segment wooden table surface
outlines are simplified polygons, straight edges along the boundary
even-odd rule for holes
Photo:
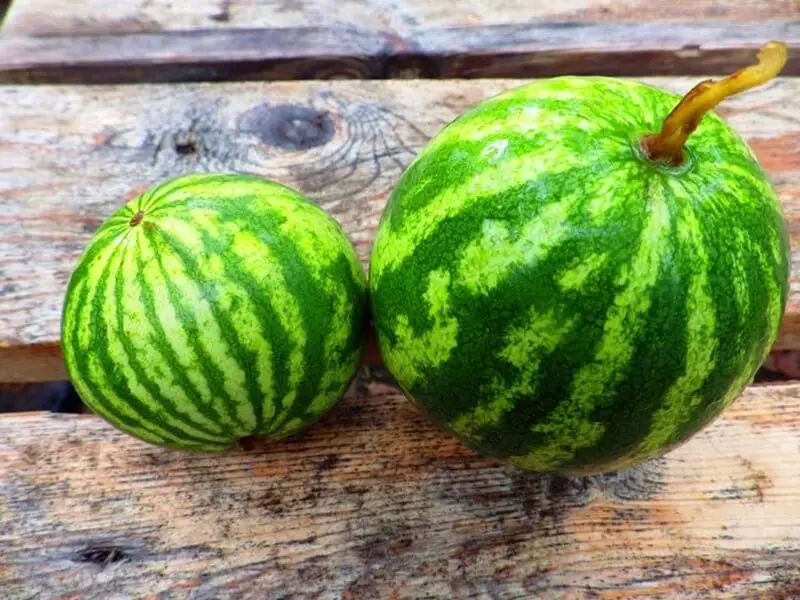
[[[80,253],[101,221],[132,195],[166,178],[194,170],[243,170],[283,181],[308,195],[341,223],[365,263],[387,194],[416,153],[443,125],[474,103],[533,77],[568,73],[596,73],[638,78],[684,93],[703,76],[717,76],[750,63],[760,44],[774,37],[789,42],[791,60],[779,80],[725,102],[719,111],[750,143],[778,190],[792,235],[793,262],[791,295],[777,349],[800,349],[800,1],[634,0],[502,0],[490,9],[485,1],[381,0],[15,0],[0,31],[0,383],[64,380],[58,331],[64,287]],[[432,427],[406,402],[380,367],[366,370],[332,414],[293,440],[213,457],[162,450],[131,439],[94,416],[39,413],[0,415],[0,598],[321,598],[800,598],[800,382],[753,385],[712,427],[669,455],[625,472],[590,478],[539,477],[480,458]]]

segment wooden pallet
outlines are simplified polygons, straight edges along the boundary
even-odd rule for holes
[[[532,77],[564,73],[600,73],[634,77],[683,92],[704,75],[717,75],[751,62],[754,49],[772,37],[789,42],[792,58],[780,80],[726,102],[719,112],[749,141],[774,182],[786,211],[793,247],[792,293],[777,347],[800,350],[800,3],[796,0],[649,2],[505,0],[489,11],[486,2],[415,0],[124,0],[16,0],[0,33],[0,383],[63,380],[58,331],[64,287],[78,256],[98,225],[127,198],[167,177],[194,170],[245,170],[283,181],[310,196],[341,223],[365,262],[387,194],[416,153],[443,125],[472,104]],[[481,459],[426,423],[387,381],[363,376],[329,417],[292,441],[209,458],[157,449],[122,435],[96,417],[35,413],[0,418],[0,596],[14,598],[658,598],[800,598],[800,384],[753,386],[710,428],[668,456],[624,473],[594,478],[536,477]]]

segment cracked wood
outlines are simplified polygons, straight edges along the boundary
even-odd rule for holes
[[[214,456],[165,450],[141,443],[113,429],[98,417],[33,414],[0,418],[0,582],[6,599],[96,597],[242,598],[247,596],[326,599],[558,597],[737,598],[791,598],[800,595],[800,528],[796,508],[800,499],[800,385],[752,387],[708,429],[665,457],[617,474],[582,478],[544,477],[523,473],[479,457],[433,427],[397,392],[368,381],[319,422],[292,440]]]
[[[69,275],[84,247],[100,223],[125,201],[159,181],[190,171],[246,171],[284,182],[307,195],[338,220],[356,247],[365,268],[373,236],[390,189],[421,147],[450,120],[480,100],[522,82],[514,80],[455,81],[319,82],[163,85],[134,87],[0,86],[0,168],[5,187],[0,188],[0,381],[62,380],[65,376],[58,349],[61,303]],[[719,111],[751,144],[776,186],[785,209],[793,241],[795,262],[791,294],[778,347],[800,349],[800,219],[800,122],[794,100],[800,93],[800,79],[785,78],[727,101]],[[696,80],[668,78],[648,81],[685,93]]]

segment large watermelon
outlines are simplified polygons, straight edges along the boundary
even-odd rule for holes
[[[481,453],[541,472],[593,473],[625,467],[666,452],[713,420],[750,382],[776,338],[787,295],[789,267],[788,236],[779,200],[748,146],[717,114],[707,113],[706,82],[689,96],[671,123],[697,130],[674,156],[648,154],[649,145],[680,97],[650,85],[616,78],[567,76],[535,81],[486,100],[445,127],[416,158],[393,191],[381,221],[371,257],[370,280],[372,309],[381,355],[407,396],[435,422]]]
[[[114,425],[140,439],[163,446],[210,451],[228,449],[247,436],[278,438],[297,431],[316,419],[340,399],[361,362],[366,317],[366,279],[353,248],[336,222],[318,207],[289,188],[259,177],[231,174],[191,174],[161,184],[128,202],[99,228],[71,276],[61,319],[63,354],[71,380],[84,402]]]

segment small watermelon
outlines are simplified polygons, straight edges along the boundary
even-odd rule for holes
[[[363,353],[368,306],[366,277],[351,244],[333,218],[300,194],[280,184],[253,176],[209,173],[184,175],[156,186],[125,204],[98,229],[70,278],[62,316],[62,351],[70,379],[88,406],[123,431],[152,444],[188,450],[215,451],[230,449],[245,437],[279,438],[298,431],[321,416],[340,399],[357,372]]]
[[[773,78],[786,62],[786,46],[772,42],[761,51],[759,63],[719,81],[704,81],[683,99],[653,85],[615,78],[566,76],[537,80],[484,101],[449,124],[425,147],[397,182],[380,222],[370,261],[371,306],[381,358],[409,399],[437,424],[480,453],[537,472],[585,474],[617,470],[667,452],[709,424],[751,381],[776,338],[787,297],[790,258],[787,229],[779,200],[748,145],[712,110],[723,98]]]

